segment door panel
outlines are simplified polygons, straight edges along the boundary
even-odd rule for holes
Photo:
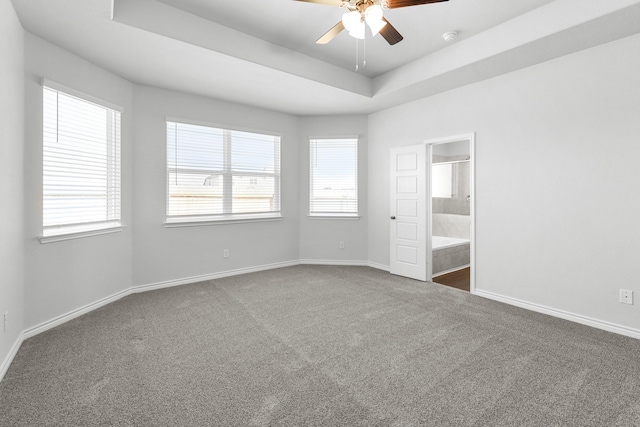
[[[418,186],[416,177],[397,177],[397,193],[417,193],[417,186]]]
[[[397,204],[396,215],[401,217],[414,218],[418,216],[418,204],[416,200],[397,200]],[[414,193],[415,194],[418,192]]]
[[[397,171],[415,170],[417,167],[418,155],[420,154],[416,152],[411,152],[409,153],[398,153],[396,159]]]
[[[398,245],[397,260],[404,263],[413,265],[417,265],[417,248],[402,245]]]
[[[396,222],[397,232],[397,238],[401,240],[406,240],[417,241],[418,237],[418,232],[416,224]]]
[[[395,148],[391,150],[390,169],[390,217],[390,273],[425,281],[427,280],[427,184],[426,144],[412,146]]]

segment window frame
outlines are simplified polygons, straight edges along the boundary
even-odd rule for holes
[[[282,179],[282,135],[274,132],[262,130],[224,125],[210,122],[166,116],[165,121],[165,219],[163,225],[167,228],[173,228],[251,222],[277,221],[282,219],[282,191],[281,187]],[[277,138],[278,155],[274,157],[274,169],[278,171],[273,173],[238,171],[234,172],[231,168],[230,158],[231,146],[227,145],[226,137],[223,143],[225,152],[222,169],[201,169],[212,175],[226,176],[228,178],[223,180],[223,205],[225,210],[230,206],[229,202],[233,199],[232,184],[234,176],[274,177],[274,198],[278,204],[278,210],[274,211],[258,213],[230,213],[182,215],[169,215],[170,205],[170,183],[169,142],[167,138],[169,123],[174,123],[207,127],[223,131],[223,133],[235,131],[239,132],[252,133]]]
[[[104,100],[42,77],[41,81],[42,107],[42,120],[41,129],[42,153],[41,157],[42,177],[41,182],[42,186],[41,235],[37,237],[42,244],[111,233],[122,232],[125,226],[122,220],[122,116],[124,111],[123,107],[116,105]],[[105,138],[106,149],[105,166],[107,174],[104,180],[107,191],[106,209],[108,219],[82,223],[72,222],[61,224],[45,226],[45,194],[44,190],[45,180],[44,164],[46,159],[45,140],[45,114],[44,110],[45,92],[47,89],[108,110],[106,126],[109,134],[114,136]],[[118,129],[112,133],[108,131],[117,120]],[[112,191],[114,183],[116,183],[116,192]],[[56,117],[56,125],[59,126],[59,117]],[[112,116],[111,113],[117,113],[117,116]],[[109,197],[116,193],[115,197]]]
[[[308,157],[309,163],[309,172],[308,176],[309,180],[308,191],[309,191],[308,202],[308,219],[313,220],[317,219],[340,220],[360,220],[360,143],[360,139],[359,135],[349,135],[347,136],[328,136],[317,137],[315,136],[309,137],[309,153]],[[352,140],[355,144],[355,175],[356,197],[356,212],[316,212],[312,211],[312,198],[313,192],[312,188],[313,182],[313,167],[312,165],[313,151],[312,145],[314,141],[337,141],[339,140]]]

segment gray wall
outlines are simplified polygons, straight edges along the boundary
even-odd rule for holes
[[[366,262],[367,258],[367,168],[367,137],[368,123],[367,116],[360,115],[356,116],[339,116],[307,117],[300,119],[300,154],[299,158],[300,170],[300,202],[299,206],[300,218],[300,237],[299,244],[300,258],[304,260],[314,260],[314,262],[352,262],[357,261]],[[359,136],[358,153],[359,167],[358,194],[358,209],[360,217],[358,220],[348,219],[309,219],[309,138],[351,137]],[[339,241],[345,242],[345,249],[339,249]]]
[[[476,289],[534,304],[640,330],[640,305],[625,305],[618,302],[619,288],[627,288],[640,294],[640,225],[640,198],[636,197],[640,180],[640,91],[640,39],[637,35],[371,115],[369,125],[369,261],[389,265],[389,186],[388,157],[390,147],[417,144],[429,139],[476,132]]]
[[[128,288],[131,284],[132,254],[131,212],[132,180],[132,84],[88,62],[33,35],[27,33],[25,40],[25,100],[26,104],[25,195],[25,233],[26,255],[25,288],[25,327],[29,328]],[[37,239],[42,233],[42,78],[46,78],[108,102],[123,107],[122,120],[122,214],[125,227],[124,232],[44,244]]]
[[[297,118],[293,116],[202,97],[135,85],[134,164],[134,263],[133,284],[146,285],[245,268],[298,260],[298,187],[299,165]],[[181,118],[249,130],[273,132],[281,134],[282,220],[265,222],[225,224],[178,228],[164,228],[166,210],[166,117]],[[222,255],[224,249],[230,249],[230,258],[224,259]]]
[[[0,166],[0,246],[0,369],[24,328],[23,294],[24,256],[23,233],[24,223],[23,185],[24,175],[24,164],[23,159],[24,141],[24,32],[9,0],[0,0]],[[3,314],[9,311],[9,322],[7,331],[2,333],[3,323]]]

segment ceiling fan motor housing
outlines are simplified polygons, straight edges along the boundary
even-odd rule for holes
[[[347,1],[345,0],[341,6],[351,11],[357,11],[363,14],[365,10],[371,6],[378,5],[384,9],[388,9],[388,4],[386,0],[353,0]]]

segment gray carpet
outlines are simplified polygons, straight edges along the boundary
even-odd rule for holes
[[[409,280],[365,267],[300,266],[209,281],[130,296],[25,341],[0,386],[0,426],[91,426],[95,425],[142,426],[538,426],[640,426],[640,341],[483,299],[455,289]]]

